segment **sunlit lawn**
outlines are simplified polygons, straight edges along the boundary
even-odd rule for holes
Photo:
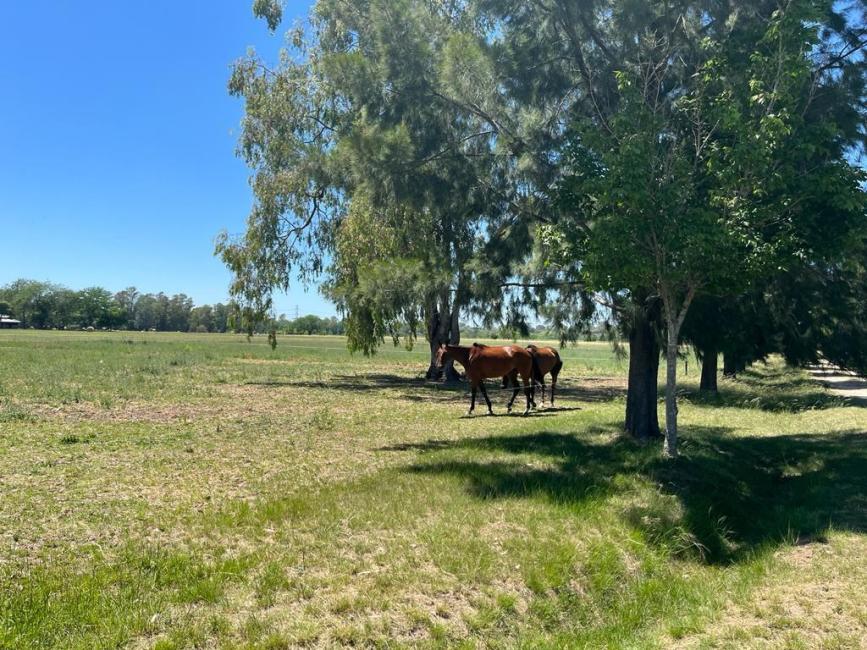
[[[496,417],[464,418],[466,394],[424,383],[426,345],[410,351],[388,347],[371,359],[349,355],[340,337],[282,337],[275,352],[262,340],[230,335],[30,332],[2,331],[0,346],[0,647],[289,647],[297,645],[640,646],[859,647],[867,637],[867,446],[867,409],[848,405],[778,362],[723,385],[720,397],[704,398],[694,390],[699,368],[691,361],[681,402],[683,456],[675,464],[661,460],[658,447],[639,447],[619,435],[626,365],[602,342],[566,349],[560,404],[525,418],[505,415],[506,392],[494,397]]]

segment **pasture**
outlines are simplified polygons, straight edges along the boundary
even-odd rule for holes
[[[339,337],[281,337],[274,352],[263,339],[229,335],[1,331],[0,353],[0,648],[270,648],[347,645],[506,647],[865,647],[867,628],[867,409],[832,396],[803,373],[775,361],[722,384],[719,397],[705,398],[695,391],[700,369],[691,359],[681,401],[682,449],[677,461],[664,461],[658,448],[641,447],[620,436],[626,363],[600,342],[565,349],[557,409],[543,409],[526,417],[505,414],[506,393],[491,391],[496,417],[463,418],[469,401],[464,391],[425,384],[426,344],[411,352],[387,346],[372,359],[349,355]]]

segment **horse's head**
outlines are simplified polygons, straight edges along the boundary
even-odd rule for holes
[[[445,364],[446,358],[448,352],[445,344],[441,344],[437,350],[435,360],[436,367],[438,370],[442,370]]]

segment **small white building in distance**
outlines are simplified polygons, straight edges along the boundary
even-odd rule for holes
[[[12,318],[7,315],[0,314],[0,328],[16,328],[20,327],[21,323],[20,321]]]

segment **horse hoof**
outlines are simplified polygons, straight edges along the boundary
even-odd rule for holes
[[[493,411],[489,409],[487,413],[487,415],[492,416],[494,415]]]
[[[527,416],[530,412],[530,409],[526,409],[523,413],[523,416]]]

